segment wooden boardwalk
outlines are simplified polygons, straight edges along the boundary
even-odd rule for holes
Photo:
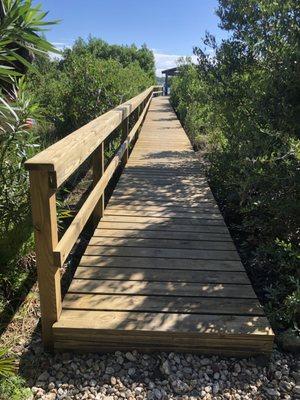
[[[107,207],[88,245],[62,304],[62,312],[53,327],[54,347],[58,349],[69,349],[89,351],[100,351],[125,350],[135,348],[145,351],[157,350],[198,352],[231,355],[269,354],[272,349],[273,333],[254,292],[229,233],[186,135],[170,105],[167,97],[157,97],[152,100],[137,142]]]

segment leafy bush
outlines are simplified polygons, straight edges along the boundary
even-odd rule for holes
[[[19,304],[20,300],[34,281],[35,275],[32,270],[34,262],[28,263],[26,257],[33,248],[33,238],[30,218],[29,187],[28,173],[24,170],[24,161],[33,155],[39,148],[38,144],[39,140],[36,127],[32,126],[32,118],[38,119],[37,105],[28,94],[24,80],[22,79],[14,87],[14,99],[8,102],[2,97],[0,104],[0,202],[0,213],[1,217],[0,228],[0,309],[2,322],[6,323],[13,313],[14,307]]]
[[[209,165],[208,176],[215,195],[221,205],[232,228],[240,234],[241,248],[249,273],[275,327],[280,330],[291,328],[298,330],[297,317],[300,303],[299,292],[299,222],[296,217],[300,213],[297,195],[299,184],[297,177],[300,155],[299,130],[300,126],[299,113],[300,106],[299,89],[300,58],[299,47],[299,10],[297,1],[273,2],[258,1],[247,3],[236,0],[220,0],[218,12],[223,29],[232,31],[231,37],[218,45],[213,36],[206,34],[205,45],[212,48],[209,56],[198,47],[193,50],[198,58],[198,65],[181,66],[179,75],[172,80],[171,99],[193,142],[205,143]]]
[[[8,357],[7,354],[8,353],[7,349],[1,348],[0,349],[0,377],[8,377],[14,374],[14,368],[15,370],[14,364],[14,360],[12,357]]]
[[[38,145],[38,136],[35,128],[30,126],[32,118],[38,119],[37,108],[37,104],[33,102],[26,91],[26,87],[23,80],[20,80],[18,87],[14,86],[14,98],[9,103],[2,98],[0,104],[0,119],[1,123],[0,130],[0,166],[1,170],[0,177],[0,211],[1,215],[0,236],[5,235],[15,226],[19,224],[25,219],[28,214],[29,209],[28,188],[28,175],[23,166],[24,161],[30,157],[37,151]]]
[[[14,306],[20,304],[23,294],[27,292],[35,276],[30,269],[34,263],[28,261],[28,253],[32,248],[32,229],[29,221],[28,178],[24,168],[24,161],[38,150],[38,137],[35,122],[39,118],[38,107],[29,94],[23,76],[31,66],[34,56],[42,54],[48,51],[55,51],[52,45],[45,39],[41,35],[45,27],[54,23],[45,21],[46,14],[42,11],[40,6],[33,6],[32,1],[16,0],[1,0],[0,14],[1,12],[0,25],[1,36],[0,41],[0,56],[1,60],[0,73],[0,212],[0,297],[1,331],[5,328],[5,324],[12,315]],[[1,396],[3,386],[1,380]],[[9,394],[7,398],[15,398]]]
[[[45,19],[47,13],[43,12],[40,5],[33,6],[31,0],[26,1],[22,0],[1,0],[1,7],[0,30],[1,34],[0,43],[0,56],[1,60],[0,71],[0,83],[2,88],[10,89],[13,86],[12,81],[12,77],[21,77],[31,65],[34,54],[39,54],[50,51],[57,52],[51,43],[38,34],[44,30],[46,25],[52,25],[56,21],[46,22]]]
[[[138,48],[134,45],[129,46],[115,45],[111,45],[100,39],[90,36],[86,42],[82,38],[78,38],[71,49],[66,49],[64,52],[63,64],[68,63],[70,56],[72,59],[74,54],[78,56],[83,57],[89,54],[93,55],[95,58],[103,60],[114,60],[121,64],[124,68],[136,62],[144,72],[153,80],[155,79],[155,65],[153,53],[145,44]]]
[[[204,82],[199,79],[198,72],[196,67],[189,58],[179,60],[179,68],[180,72],[177,77],[173,77],[171,83],[172,87],[171,96],[171,102],[176,110],[179,118],[183,123],[184,127],[190,138],[193,144],[197,148],[210,144],[207,142],[211,140],[211,144],[216,142],[212,138],[215,128],[214,119],[214,115],[208,103],[208,96]],[[207,134],[208,130],[210,133],[209,137]]]
[[[154,82],[141,68],[136,62],[124,67],[117,61],[111,59],[107,60],[102,60],[87,52],[80,54],[74,53],[68,53],[68,58],[59,63],[48,60],[49,66],[48,71],[39,77],[32,76],[31,81],[32,91],[43,109],[45,118],[56,127],[58,137],[62,137],[123,102],[136,95]]]
[[[32,398],[32,393],[30,389],[26,387],[26,383],[24,379],[18,376],[13,376],[8,378],[2,379],[0,381],[0,396],[1,400],[26,400]]]
[[[32,155],[35,150],[37,137],[31,128],[32,118],[37,118],[37,105],[32,101],[27,92],[25,83],[22,77],[31,64],[34,54],[40,54],[47,51],[55,51],[52,45],[38,34],[43,31],[45,26],[55,23],[45,21],[46,14],[42,11],[40,6],[33,6],[31,0],[26,1],[20,0],[1,0],[1,9],[0,30],[1,31],[0,48],[1,65],[0,70],[0,145],[0,210],[1,214],[0,233],[0,239],[3,234],[7,235],[10,230],[24,220],[28,212],[28,194],[27,175],[24,170],[23,165],[25,159]]]

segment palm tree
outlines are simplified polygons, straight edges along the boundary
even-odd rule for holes
[[[0,238],[3,229],[7,232],[16,214],[22,217],[28,212],[28,178],[23,166],[24,159],[34,151],[35,146],[35,138],[28,128],[28,117],[35,117],[38,109],[26,91],[26,87],[23,77],[28,68],[33,68],[32,63],[35,55],[50,52],[58,52],[41,34],[48,26],[56,23],[57,21],[45,22],[46,12],[41,11],[41,5],[33,6],[31,0],[0,0],[0,209],[1,213]],[[0,348],[0,377],[6,377],[14,372],[14,359],[7,356],[8,350]],[[14,209],[17,203],[18,210]]]

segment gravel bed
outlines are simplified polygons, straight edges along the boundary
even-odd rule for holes
[[[202,399],[209,400],[213,399],[250,400],[273,399],[300,399],[300,360],[290,354],[274,351],[270,362],[260,358],[240,359],[172,353],[141,354],[135,351],[126,353],[118,352],[110,354],[83,354],[59,353],[52,355],[43,352],[40,342],[36,344],[27,350],[22,368],[33,393],[33,399],[56,400],[82,400],[86,399],[107,400],[117,400],[122,399],[135,400],[157,400],[174,399],[191,400]]]

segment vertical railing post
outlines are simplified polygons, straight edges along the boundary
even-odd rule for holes
[[[129,132],[129,116],[127,116],[122,123],[122,135],[121,133],[122,139],[122,143],[127,140],[127,139]],[[129,156],[129,145],[127,145],[124,155],[122,159],[122,163],[123,167],[127,163]]]
[[[104,172],[105,166],[105,165],[104,142],[102,142],[98,148],[95,151],[93,155],[93,186],[97,186],[96,185],[101,178]],[[93,217],[92,215],[93,223],[96,226],[103,215],[104,213],[105,201],[105,197],[104,192],[103,194],[100,198],[93,212]]]
[[[139,119],[143,111],[143,103],[141,103],[137,108],[137,120]],[[135,144],[139,136],[140,128],[140,126],[137,130],[137,131],[135,135],[135,142],[134,142]]]
[[[49,175],[48,171],[38,170],[30,170],[30,187],[32,214],[35,238],[36,258],[41,311],[42,333],[43,342],[46,349],[51,349],[53,345],[52,325],[58,320],[61,312],[61,295],[60,270],[54,266],[53,255],[53,251],[58,242],[57,216],[56,213],[56,191],[50,187]]]

